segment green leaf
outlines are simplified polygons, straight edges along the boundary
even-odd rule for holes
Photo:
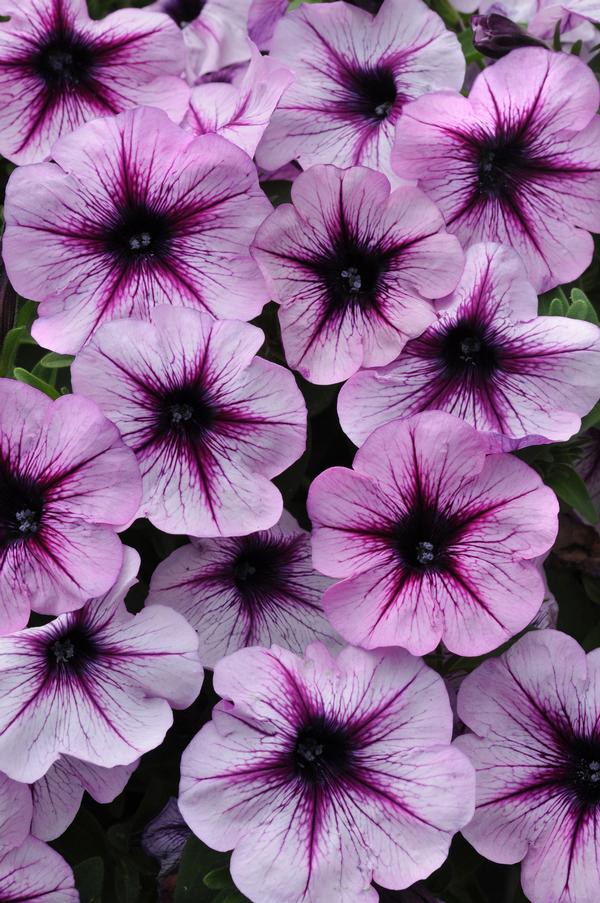
[[[551,300],[549,307],[549,316],[566,316],[569,306],[567,301],[562,299],[558,297],[556,297]]]
[[[584,432],[588,429],[594,426],[600,422],[600,401],[598,401],[587,415],[583,416],[580,432]]]
[[[53,399],[57,399],[61,394],[51,385],[28,371],[20,367],[16,367],[13,372],[14,378],[19,381],[38,389]]]
[[[582,40],[580,39],[573,43],[571,50],[571,54],[578,56],[580,55],[583,44]]]
[[[27,334],[27,329],[23,326],[17,326],[9,331],[6,336],[0,354],[0,376],[12,376],[13,371],[15,364],[19,346],[22,340]]]
[[[555,51],[559,51],[562,49],[561,44],[561,20],[559,19],[556,24],[553,35],[552,46]]]
[[[546,475],[546,483],[554,490],[561,500],[570,506],[590,522],[594,523],[598,520],[598,516],[584,481],[573,468],[565,464],[558,464],[550,467]]]
[[[597,312],[587,296],[580,288],[573,288],[571,292],[571,304],[567,316],[574,318],[586,320],[600,326],[600,321]],[[575,310],[582,313],[574,313]]]
[[[211,871],[204,875],[203,880],[206,887],[217,890],[230,889],[228,890],[234,889],[234,887],[230,873],[229,866],[227,865]]]
[[[140,879],[139,874],[134,864],[128,859],[124,857],[116,861],[115,874],[115,887],[117,899],[120,903],[138,903],[140,891]]]
[[[39,363],[39,365],[48,369],[57,369],[70,367],[75,358],[74,356],[61,354],[50,352],[42,357]]]
[[[85,860],[74,867],[75,884],[80,894],[80,903],[102,903],[103,897],[104,865],[102,858],[98,855]]]
[[[586,595],[594,604],[600,605],[600,580],[586,575],[582,575],[582,581]]]
[[[180,865],[174,899],[174,903],[213,903],[215,893],[205,885],[203,878],[207,873],[223,866],[225,857],[222,853],[215,852],[202,843],[199,839],[192,835],[188,840],[184,849]]]

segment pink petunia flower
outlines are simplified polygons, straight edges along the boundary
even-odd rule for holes
[[[525,635],[502,656],[486,661],[463,681],[457,703],[460,716],[473,732],[459,737],[455,743],[468,755],[477,770],[477,806],[474,819],[462,832],[479,853],[493,861],[507,864],[522,861],[521,878],[524,891],[531,903],[596,903],[600,878],[600,842],[598,837],[600,808],[600,649],[587,655],[573,638],[549,629]]]
[[[235,144],[252,157],[260,140],[283,93],[293,79],[292,72],[276,60],[261,55],[256,46],[252,44],[252,56],[249,66],[233,76],[232,83],[214,82],[200,84],[192,90],[189,109],[182,126],[195,134],[218,134]]]
[[[9,22],[0,22],[0,154],[19,164],[41,161],[48,156],[56,140],[91,119],[113,115],[141,104],[161,107],[179,122],[184,114],[190,92],[179,77],[184,45],[178,30],[168,18],[145,10],[125,9],[114,13],[100,21],[89,20],[85,0],[0,0],[0,15],[10,15]]]
[[[93,402],[70,394],[53,401],[35,388],[6,378],[0,381],[0,636],[25,627],[31,610],[53,615],[80,607],[88,598],[108,591],[118,576],[123,557],[123,548],[116,533],[135,517],[141,498],[140,474],[134,456],[124,444],[114,424],[108,421]]]
[[[84,792],[100,803],[111,803],[123,790],[139,762],[109,768],[77,760],[69,756],[60,756],[45,774],[31,785],[31,791],[33,806],[31,833],[41,840],[48,841],[56,839],[64,832],[74,819],[80,807]]]
[[[76,353],[101,323],[127,316],[148,317],[154,305],[175,303],[205,310],[216,316],[249,319],[259,314],[267,298],[267,288],[248,250],[257,227],[272,208],[259,186],[255,168],[245,153],[217,136],[195,137],[183,131],[158,110],[142,109],[87,124],[55,145],[52,162],[15,170],[9,181],[5,208],[6,230],[2,243],[6,268],[14,288],[25,297],[42,302],[32,332],[38,343],[57,352]]]
[[[557,533],[558,500],[530,467],[509,454],[489,455],[486,437],[453,416],[439,412],[429,412],[379,427],[356,454],[352,470],[337,466],[316,477],[309,491],[308,510],[313,526],[313,560],[320,572],[342,579],[325,592],[323,606],[333,625],[346,640],[368,648],[402,645],[414,654],[430,653],[441,640],[451,652],[471,656],[488,652],[527,626],[539,609],[544,596],[544,584],[534,558],[550,550]]]
[[[328,643],[333,642],[333,632],[324,615],[321,605],[322,594],[332,581],[313,570],[309,536],[285,510],[280,521],[271,529],[236,538],[197,541],[177,549],[154,572],[146,605],[159,604],[174,608],[198,631],[200,656],[206,666],[213,668],[222,657],[242,647],[258,645],[269,647],[273,642],[302,655],[312,640],[320,639]]]
[[[316,166],[298,176],[292,187],[292,203],[279,206],[260,227],[251,249],[271,285],[273,296],[281,305],[279,312],[283,343],[289,365],[315,384],[335,383],[348,378],[362,366],[381,365],[395,359],[408,338],[417,336],[436,319],[432,301],[454,290],[463,268],[464,256],[456,238],[443,232],[443,220],[437,207],[419,190],[405,185],[390,193],[390,184],[384,175],[360,166],[342,170],[332,166]]]
[[[107,768],[130,764],[161,743],[173,720],[171,708],[187,708],[199,694],[203,671],[199,662],[197,634],[177,612],[156,605],[135,616],[128,613],[122,600],[135,581],[140,557],[133,549],[127,549],[122,570],[112,591],[103,597],[89,601],[83,610],[61,616],[41,627],[30,628],[0,639],[0,769],[13,779],[29,783],[39,780],[62,755]]]
[[[588,412],[599,397],[600,331],[594,324],[564,317],[537,317],[537,297],[516,254],[508,248],[489,243],[472,246],[467,253],[467,264],[457,289],[445,302],[440,317],[425,333],[407,344],[396,361],[381,369],[359,371],[342,389],[337,404],[341,425],[353,442],[360,445],[377,426],[430,409],[452,412],[491,437],[497,448],[566,440],[580,429],[582,415]]]
[[[31,790],[24,784],[18,783],[0,773],[0,899],[9,903],[74,903],[78,903],[79,895],[74,886],[74,877],[71,869],[61,856],[41,841],[31,836],[32,803]]]
[[[448,92],[430,94],[407,106],[399,123],[393,158],[397,172],[406,178],[418,179],[420,187],[441,207],[448,230],[458,235],[464,246],[479,241],[496,241],[513,247],[523,260],[530,280],[539,292],[578,277],[592,260],[593,241],[589,231],[600,231],[600,117],[595,115],[600,99],[600,88],[593,72],[574,55],[553,53],[542,48],[522,48],[511,53],[479,74],[468,98]]]
[[[305,660],[278,648],[241,650],[219,662],[213,675],[216,692],[226,699],[215,707],[212,721],[203,727],[183,755],[179,807],[190,827],[207,844],[220,851],[232,850],[231,876],[243,894],[256,903],[304,903],[344,899],[345,903],[375,903],[379,898],[370,881],[397,890],[427,876],[445,861],[452,835],[470,819],[473,809],[473,772],[466,758],[451,745],[452,713],[441,677],[403,650],[366,651],[347,647],[335,659],[321,643],[310,645]]]
[[[248,15],[248,32],[251,39],[262,50],[269,50],[277,24],[286,12],[289,5],[289,0],[252,0]]]
[[[306,442],[306,405],[290,371],[255,355],[265,339],[262,331],[246,323],[217,321],[203,313],[182,308],[161,307],[153,311],[151,324],[132,319],[105,325],[71,366],[75,390],[96,400],[101,409],[116,423],[126,443],[133,448],[142,471],[144,494],[141,510],[160,530],[197,536],[238,536],[273,526],[282,514],[282,497],[270,480],[302,456]]]
[[[395,126],[406,103],[425,93],[446,88],[460,90],[465,72],[465,60],[456,36],[445,28],[443,21],[420,0],[385,0],[376,16],[345,2],[305,5],[284,16],[277,28],[271,46],[271,55],[292,69],[297,79],[285,94],[257,151],[258,162],[265,169],[274,170],[295,158],[304,169],[316,163],[329,163],[344,167],[360,164],[370,166],[393,178],[390,158]]]

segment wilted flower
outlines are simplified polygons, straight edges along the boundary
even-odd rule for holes
[[[108,591],[118,576],[123,557],[123,548],[116,532],[135,517],[141,498],[140,472],[131,451],[125,446],[117,430],[92,401],[71,394],[53,401],[36,389],[13,380],[0,379],[0,635],[25,627],[32,609],[49,615],[77,609],[90,597]]]
[[[84,609],[59,617],[44,626],[26,629],[0,639],[0,769],[13,779],[29,783],[39,780],[63,754],[105,768],[133,763],[139,756],[160,744],[172,722],[172,708],[186,708],[196,699],[202,683],[202,669],[198,659],[198,640],[195,632],[177,612],[156,605],[135,616],[128,614],[123,599],[136,578],[140,556],[132,549],[126,549],[124,564],[114,588],[104,597],[89,601]]]
[[[545,589],[535,558],[548,551],[556,537],[558,503],[552,491],[544,486],[538,474],[512,455],[489,455],[486,438],[456,418],[442,412],[428,412],[379,427],[356,454],[352,470],[336,466],[316,477],[309,491],[308,510],[313,526],[313,559],[318,570],[341,579],[324,594],[323,606],[333,625],[346,640],[367,647],[402,645],[415,654],[429,653],[442,641],[451,652],[471,656],[488,652],[527,626],[541,606]]]
[[[459,692],[458,707],[461,718],[474,733],[459,737],[455,743],[468,755],[477,770],[477,806],[474,819],[462,832],[479,853],[495,862],[514,863],[522,860],[521,879],[525,895],[534,903],[592,903],[597,899],[600,880],[600,842],[597,834],[600,816],[600,649],[586,655],[575,640],[564,634],[552,630],[528,633],[500,657],[490,659],[465,678]]]
[[[55,145],[52,162],[15,170],[9,181],[5,208],[6,230],[3,241],[5,265],[14,288],[25,297],[42,302],[32,331],[39,344],[58,352],[75,353],[102,322],[128,316],[148,317],[154,305],[175,303],[211,312],[214,316],[249,319],[259,314],[267,298],[266,286],[248,250],[258,225],[272,208],[260,189],[255,167],[245,153],[215,135],[193,136],[176,126],[161,110],[140,109],[115,117],[90,122]]]
[[[147,824],[142,835],[141,844],[146,854],[156,859],[160,865],[160,876],[170,874],[177,866],[181,858],[186,842],[192,833],[181,815],[176,799],[172,796],[158,815]]]
[[[258,645],[268,647],[274,643],[301,654],[314,638],[332,642],[333,632],[324,616],[321,604],[322,594],[332,581],[313,570],[309,535],[285,511],[278,524],[271,529],[236,538],[197,541],[180,548],[159,565],[153,576],[146,605],[160,604],[169,606],[180,612],[199,634],[201,662],[212,669],[223,656],[243,647]]]
[[[600,88],[593,72],[577,57],[536,48],[525,48],[514,51],[479,74],[468,98],[450,92],[429,94],[407,106],[398,127],[394,156],[396,169],[403,177],[419,179],[419,185],[440,206],[449,231],[456,233],[465,246],[477,241],[496,241],[513,247],[523,259],[531,282],[540,292],[577,278],[590,263],[594,249],[590,231],[600,231],[600,118],[596,114],[600,98]]]
[[[161,107],[179,121],[184,114],[189,91],[178,77],[184,45],[178,30],[168,18],[145,10],[123,9],[99,21],[89,20],[85,0],[0,0],[0,15],[11,16],[9,22],[0,22],[0,154],[20,164],[41,161],[48,156],[55,141],[87,121],[103,116],[109,116],[142,104]]]
[[[537,296],[517,255],[508,248],[489,243],[472,246],[467,253],[467,263],[457,290],[445,301],[439,319],[420,336],[407,344],[396,361],[383,368],[359,371],[341,390],[338,405],[341,426],[353,441],[359,446],[377,426],[427,410],[444,410],[462,418],[482,432],[489,433],[497,449],[566,440],[580,429],[582,415],[588,412],[600,395],[600,329],[591,323],[564,317],[537,317]]]
[[[273,296],[281,305],[279,313],[283,343],[288,364],[314,383],[334,383],[348,378],[361,367],[387,363],[397,356],[408,338],[418,335],[436,319],[432,299],[448,294],[456,286],[465,259],[457,239],[443,232],[443,220],[438,209],[420,190],[404,185],[391,193],[387,177],[361,166],[342,170],[332,166],[316,166],[297,177],[292,186],[292,205],[280,205],[258,230],[252,249],[272,287]]]
[[[341,888],[346,903],[375,903],[379,898],[370,881],[398,890],[428,875],[445,861],[451,837],[472,815],[473,775],[468,760],[451,745],[452,713],[441,677],[403,650],[365,651],[346,647],[335,660],[322,644],[310,645],[305,660],[278,648],[241,650],[220,661],[215,670],[214,688],[226,700],[215,707],[212,722],[204,726],[183,754],[179,808],[191,828],[204,842],[221,851],[234,849],[230,864],[233,881],[255,903],[306,903],[317,900],[339,900]]]
[[[465,71],[465,60],[455,35],[447,30],[441,18],[420,0],[385,0],[376,16],[347,3],[307,4],[285,15],[277,28],[271,47],[271,55],[291,68],[296,78],[285,94],[257,151],[258,162],[263,168],[273,170],[296,158],[304,169],[316,163],[330,163],[345,167],[362,163],[393,177],[390,161],[395,126],[407,102],[427,92],[447,88],[460,89]]]
[[[116,423],[126,443],[134,450],[142,472],[144,493],[141,510],[160,530],[197,536],[237,536],[273,526],[282,514],[282,496],[270,480],[298,459],[306,447],[306,407],[291,372],[256,355],[265,337],[255,326],[234,321],[216,321],[209,315],[181,308],[163,307],[153,310],[151,323],[129,320],[105,325],[73,363],[72,374],[75,390],[96,400],[102,410]]]
[[[183,127],[196,134],[218,134],[235,144],[252,157],[282,94],[293,78],[289,70],[277,61],[261,54],[253,44],[250,66],[235,74],[231,84],[220,82],[205,82],[192,89],[189,109],[183,123]]]
[[[506,16],[495,14],[474,16],[472,22],[474,47],[481,53],[493,59],[498,59],[506,55],[512,50],[527,46],[545,46],[544,42],[530,34]]]

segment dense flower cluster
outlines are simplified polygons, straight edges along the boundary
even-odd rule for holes
[[[450,879],[449,899],[470,903],[488,898],[475,879],[438,871],[466,838],[475,856],[520,868],[521,885],[531,903],[598,903],[600,880],[600,657],[597,517],[600,504],[600,335],[594,233],[600,233],[600,0],[310,0],[157,0],[139,7],[82,0],[0,0],[0,173],[3,187],[0,343],[0,900],[75,903],[79,900],[157,900],[179,870],[177,892],[257,903],[437,903]]]

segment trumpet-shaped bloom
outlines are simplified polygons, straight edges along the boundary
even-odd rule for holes
[[[108,421],[92,401],[71,395],[53,401],[35,388],[4,378],[0,382],[0,636],[22,628],[27,624],[31,607],[45,614],[55,614],[78,608],[92,596],[108,591],[118,576],[123,557],[123,548],[116,532],[135,517],[141,498],[140,474],[134,456],[124,444],[114,424]]]
[[[455,287],[463,268],[464,256],[456,238],[443,232],[443,220],[437,207],[419,190],[405,185],[390,193],[390,184],[384,175],[360,166],[342,170],[332,166],[316,166],[298,176],[292,187],[292,203],[279,206],[259,228],[252,249],[270,283],[274,297],[280,304],[279,316],[287,363],[315,383],[334,383],[348,378],[362,366],[384,365],[396,357],[409,337],[417,336],[436,319],[432,300],[447,294]]]
[[[598,374],[600,367],[600,330],[593,324],[564,317],[537,317],[537,297],[517,256],[508,248],[489,243],[472,246],[467,253],[467,265],[456,291],[446,300],[440,318],[420,337],[407,344],[396,361],[381,369],[358,372],[341,390],[338,407],[341,425],[353,442],[360,445],[378,425],[436,408],[457,415],[494,439],[497,445],[522,445],[567,439],[579,430],[582,415],[588,412],[599,397]]]
[[[56,140],[91,119],[113,115],[142,104],[161,107],[179,121],[184,114],[189,91],[179,77],[183,45],[180,33],[168,17],[135,9],[121,10],[98,22],[88,18],[85,0],[0,0],[0,15],[10,15],[10,21],[0,23],[0,154],[19,164],[41,161],[47,157]]]
[[[124,789],[138,762],[127,765],[109,768],[84,762],[68,756],[61,756],[40,779],[31,785],[33,808],[31,827],[31,833],[40,840],[49,841],[59,837],[73,821],[79,809],[85,790],[95,800],[100,803],[111,803]]]
[[[162,111],[144,108],[89,123],[55,145],[52,162],[15,170],[8,184],[5,211],[4,260],[13,286],[24,296],[41,302],[32,334],[43,346],[59,352],[76,353],[101,323],[129,316],[148,317],[154,305],[175,303],[204,310],[215,316],[248,319],[259,314],[267,297],[266,285],[248,251],[257,227],[272,208],[259,186],[255,167],[245,153],[215,135],[193,136],[174,125]]]
[[[443,21],[420,0],[385,0],[376,16],[345,2],[305,5],[285,15],[276,30],[271,47],[271,55],[290,67],[297,78],[285,94],[257,151],[258,162],[265,169],[274,170],[295,158],[304,169],[316,163],[330,163],[340,166],[367,165],[393,177],[390,159],[395,127],[406,103],[428,92],[447,88],[460,90],[465,72],[465,60],[456,36],[445,28]]]
[[[34,903],[78,903],[79,895],[75,889],[72,871],[64,860],[53,850],[30,835],[32,816],[32,797],[30,787],[14,781],[0,773],[0,899],[9,903]]]
[[[198,541],[180,548],[159,565],[153,576],[146,604],[160,604],[169,606],[180,612],[198,632],[202,664],[213,668],[222,657],[242,647],[258,645],[268,647],[275,643],[300,654],[316,638],[331,642],[333,632],[324,615],[321,605],[322,594],[332,581],[313,570],[309,536],[286,511],[273,529],[235,538]]]
[[[130,320],[105,325],[71,367],[75,390],[95,399],[103,411],[116,423],[126,443],[134,450],[142,472],[144,491],[141,512],[163,531],[201,536],[236,536],[270,528],[282,514],[282,497],[270,480],[299,458],[305,449],[306,405],[291,372],[256,355],[265,337],[260,329],[240,322],[218,322],[206,314],[181,308],[161,307],[152,312],[152,323]]]
[[[522,258],[531,282],[541,292],[578,277],[591,261],[594,246],[590,231],[600,231],[600,118],[596,114],[600,98],[600,88],[593,72],[576,56],[551,52],[542,48],[522,48],[511,53],[478,75],[468,98],[448,92],[431,94],[407,106],[398,127],[394,156],[395,169],[404,177],[418,179],[420,187],[440,206],[449,231],[454,232],[465,246],[478,241],[495,241],[513,247]]]
[[[346,640],[367,647],[401,645],[418,655],[428,653],[442,640],[450,651],[470,656],[488,652],[526,627],[538,611],[544,598],[544,584],[535,559],[549,550],[557,534],[557,499],[531,468],[509,454],[488,454],[487,438],[456,418],[442,412],[428,412],[378,428],[356,454],[352,470],[337,466],[317,476],[309,491],[308,510],[313,526],[313,560],[320,572],[342,579],[325,592],[323,606],[333,625]]]
[[[253,44],[251,63],[229,84],[222,82],[206,82],[192,89],[189,109],[182,126],[195,134],[218,134],[235,144],[252,157],[260,140],[283,93],[293,79],[290,71],[276,60],[261,55]]]
[[[365,651],[347,647],[334,659],[321,643],[310,645],[306,660],[278,648],[241,650],[222,660],[215,669],[214,688],[226,700],[215,707],[212,722],[204,726],[183,754],[179,807],[190,827],[206,843],[220,851],[232,849],[231,872],[236,885],[254,903],[307,903],[319,900],[343,900],[347,903],[375,903],[379,898],[370,881],[399,890],[428,875],[445,861],[452,834],[470,819],[473,805],[473,772],[466,758],[451,746],[452,714],[442,679],[426,665],[403,650]]]
[[[474,819],[463,831],[470,843],[483,855],[494,862],[515,863],[522,860],[521,879],[524,891],[531,903],[596,903],[600,878],[600,649],[586,655],[575,640],[564,634],[551,630],[528,633],[502,656],[490,659],[465,678],[458,695],[458,714],[474,733],[460,736],[455,743],[470,757],[477,771],[477,806]]]
[[[172,708],[185,708],[195,700],[202,683],[202,668],[198,659],[198,640],[195,632],[177,612],[156,605],[134,616],[127,613],[123,600],[137,573],[140,559],[136,551],[127,548],[124,563],[115,587],[104,597],[89,601],[84,609],[59,617],[44,626],[30,628],[0,639],[0,769],[13,779],[29,783],[40,780],[62,754],[107,768],[130,764],[161,742],[172,722]]]

